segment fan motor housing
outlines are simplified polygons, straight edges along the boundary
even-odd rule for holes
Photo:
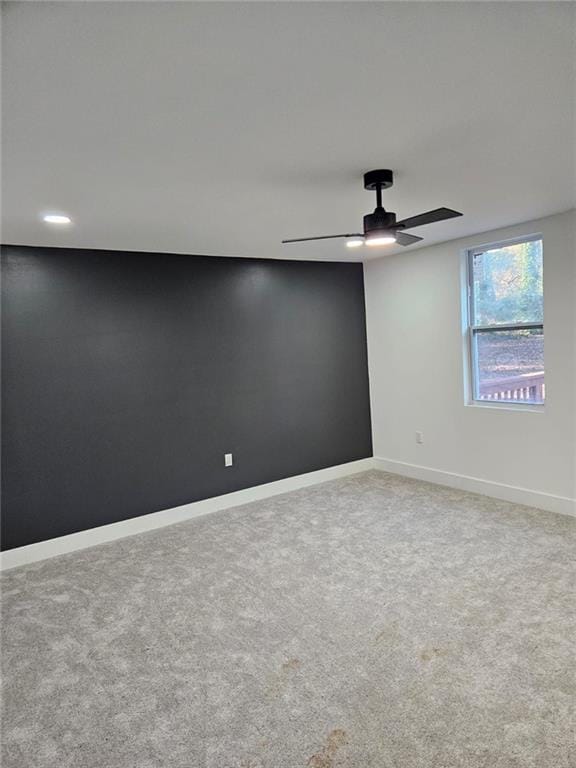
[[[364,234],[366,235],[381,231],[386,231],[394,228],[396,221],[396,213],[384,211],[384,208],[376,208],[373,213],[365,215],[363,219],[364,223]]]

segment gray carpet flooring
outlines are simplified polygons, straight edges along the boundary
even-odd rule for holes
[[[369,472],[211,515],[167,528],[7,572],[2,580],[4,689],[3,768],[573,768],[575,764],[574,548],[576,527],[574,519],[377,472]]]

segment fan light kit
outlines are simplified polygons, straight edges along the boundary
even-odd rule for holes
[[[62,225],[71,223],[71,217],[61,214],[47,214],[43,216],[43,220],[45,223]]]
[[[461,213],[449,208],[442,207],[396,222],[396,214],[385,210],[382,205],[382,190],[389,188],[393,185],[393,171],[386,169],[369,171],[364,176],[364,185],[365,189],[376,192],[376,207],[372,213],[364,216],[363,223],[363,233],[353,233],[311,237],[285,240],[281,243],[291,243],[330,239],[345,238],[347,247],[353,248],[365,245],[374,247],[397,243],[403,246],[407,246],[422,240],[422,238],[405,232],[405,230],[448,219],[461,216]]]
[[[371,246],[375,246],[391,244],[396,242],[397,240],[396,236],[392,234],[382,236],[366,238],[366,245]]]

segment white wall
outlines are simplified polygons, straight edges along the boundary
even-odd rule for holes
[[[540,220],[375,260],[365,264],[366,302],[374,453],[377,457],[535,491],[569,499],[575,497],[576,453],[576,338],[574,301],[576,294],[576,210]],[[463,355],[461,261],[464,248],[534,233],[543,233],[546,405],[541,413],[465,404],[464,366]],[[418,445],[414,439],[416,429],[424,432],[424,444]]]

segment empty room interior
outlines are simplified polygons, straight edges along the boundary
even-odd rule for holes
[[[310,2],[34,1],[2,2],[2,518],[1,539],[2,768],[575,768],[576,745],[576,2]]]

